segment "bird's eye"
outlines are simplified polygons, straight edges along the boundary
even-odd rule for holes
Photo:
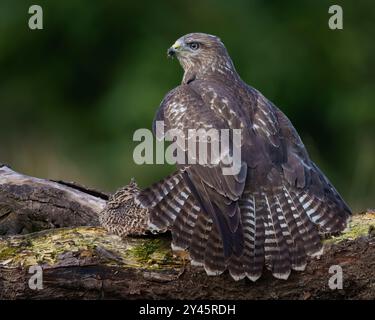
[[[189,44],[189,47],[193,50],[198,50],[199,48],[199,43],[195,42],[193,42]]]

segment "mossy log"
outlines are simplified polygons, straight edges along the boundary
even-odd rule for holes
[[[325,253],[318,259],[311,260],[304,272],[293,272],[287,281],[275,279],[266,270],[261,279],[254,283],[246,279],[236,282],[226,273],[220,276],[208,277],[202,268],[191,266],[187,256],[174,256],[170,248],[170,234],[154,236],[129,238],[122,238],[107,233],[103,228],[89,225],[97,225],[97,214],[106,204],[106,195],[74,184],[60,183],[28,177],[16,173],[4,165],[0,170],[0,213],[0,229],[4,235],[0,237],[0,299],[135,299],[142,298],[165,299],[364,299],[375,299],[375,240],[374,233],[375,213],[371,212],[355,215],[348,230],[341,236],[325,240]],[[330,267],[338,264],[343,270],[343,289],[333,289],[329,288],[329,279],[335,274],[329,273]],[[30,289],[29,282],[34,273],[29,273],[30,266],[41,266],[43,289]],[[38,221],[37,228],[48,230],[34,232],[34,218]],[[10,224],[8,219],[16,222]]]

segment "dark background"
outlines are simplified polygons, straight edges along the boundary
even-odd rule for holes
[[[298,130],[312,158],[324,171],[354,210],[361,210],[374,206],[375,192],[375,83],[374,79],[375,35],[375,1],[226,1],[88,1],[69,0],[53,1],[0,0],[0,161],[11,165],[14,169],[31,175],[56,179],[74,180],[107,191],[112,191],[125,184],[134,176],[143,187],[161,178],[173,169],[166,165],[135,165],[132,158],[133,149],[136,144],[132,142],[133,132],[139,128],[150,128],[154,114],[163,96],[181,81],[182,70],[177,62],[166,60],[166,49],[184,34],[198,31],[218,35],[226,45],[239,73],[246,82],[258,89],[284,111]],[[333,31],[328,28],[328,7],[334,4],[342,5],[344,13],[344,29]],[[28,9],[31,4],[41,5],[44,13],[44,29],[32,31],[28,27]]]

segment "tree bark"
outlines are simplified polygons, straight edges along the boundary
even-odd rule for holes
[[[45,229],[60,227],[89,225],[94,226],[98,226],[98,214],[105,206],[108,195],[71,183],[53,181],[31,177],[18,173],[5,166],[0,164],[0,235],[4,235],[23,234],[38,231]]]
[[[370,212],[353,217],[350,230],[341,236],[325,241],[325,254],[319,259],[312,259],[304,272],[293,272],[287,281],[275,279],[268,271],[255,283],[246,279],[236,282],[227,273],[214,277],[208,277],[202,268],[191,266],[186,257],[173,255],[170,249],[170,235],[129,238],[121,238],[107,233],[103,228],[98,227],[98,213],[105,207],[107,195],[75,184],[38,179],[19,174],[4,165],[0,169],[0,230],[3,235],[0,239],[0,299],[135,299],[142,298],[167,299],[375,299],[375,240],[373,233],[375,214]],[[42,289],[32,290],[35,272],[29,273],[29,267],[38,265],[42,268]],[[343,274],[343,289],[333,289],[341,284],[334,279],[341,267]],[[333,286],[329,285],[330,278]]]

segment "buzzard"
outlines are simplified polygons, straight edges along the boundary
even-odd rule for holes
[[[285,114],[257,90],[248,85],[240,78],[224,45],[218,37],[202,33],[192,33],[179,38],[168,51],[168,55],[177,58],[184,70],[182,83],[166,95],[161,104],[154,121],[164,121],[165,129],[241,129],[241,168],[233,175],[224,175],[222,170],[225,164],[222,158],[215,164],[177,164],[178,171],[140,192],[135,201],[150,211],[148,223],[152,229],[159,232],[171,229],[173,250],[188,250],[193,265],[202,265],[208,275],[218,275],[229,269],[230,275],[236,280],[246,277],[254,281],[260,277],[265,266],[276,278],[287,279],[292,270],[304,270],[308,256],[320,255],[322,251],[320,234],[341,232],[345,227],[352,212],[324,174],[310,158],[297,132]],[[233,151],[234,145],[229,146],[229,155]]]

